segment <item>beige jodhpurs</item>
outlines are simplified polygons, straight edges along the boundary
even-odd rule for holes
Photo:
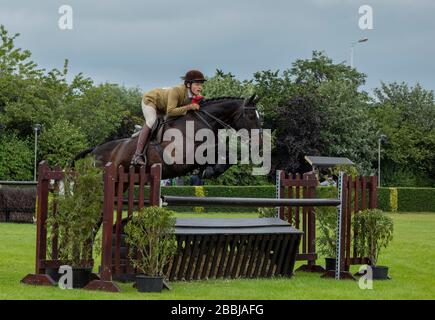
[[[153,126],[157,118],[157,115],[156,110],[153,106],[147,105],[142,101],[141,105],[142,107],[143,114],[145,119],[146,126],[151,129],[152,129]]]

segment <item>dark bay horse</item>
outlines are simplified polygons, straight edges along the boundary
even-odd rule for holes
[[[195,134],[200,129],[208,128],[213,131],[216,138],[219,129],[232,128],[236,130],[245,129],[261,129],[259,118],[255,105],[259,100],[254,94],[248,99],[225,97],[206,100],[201,103],[200,111],[189,111],[185,116],[174,118],[169,118],[165,122],[163,131],[174,128],[178,129],[183,133],[184,145],[187,145],[186,125],[187,121],[193,121]],[[162,163],[162,178],[164,179],[177,177],[186,175],[190,173],[195,169],[199,169],[203,178],[210,178],[218,176],[231,166],[230,164],[198,164],[195,158],[193,163],[189,164],[185,161],[187,154],[195,151],[202,141],[195,141],[190,144],[193,148],[192,150],[185,150],[184,158],[182,163],[166,164],[162,157],[163,151],[172,141],[165,141],[157,142],[155,139],[148,144],[146,151],[147,161],[147,168],[156,163]],[[93,154],[99,165],[103,166],[110,161],[117,166],[122,165],[128,168],[136,148],[138,137],[110,141],[85,151],[76,156],[75,160],[82,158],[88,154]]]

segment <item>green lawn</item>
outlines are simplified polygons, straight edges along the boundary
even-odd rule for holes
[[[291,279],[270,279],[216,280],[172,283],[173,290],[155,294],[139,294],[128,284],[119,284],[123,293],[107,293],[82,290],[62,290],[56,287],[36,287],[20,284],[20,279],[34,271],[35,237],[35,226],[26,224],[12,224],[0,223],[0,299],[191,299],[435,299],[435,213],[430,213],[392,214],[395,224],[394,241],[381,257],[380,264],[389,266],[392,280],[375,282],[373,290],[360,290],[356,281],[338,281],[331,279],[321,279],[318,274],[299,272]],[[256,215],[244,214],[234,214],[230,217],[256,217]],[[229,217],[225,214],[207,214],[211,217]],[[184,217],[199,215],[178,214]]]

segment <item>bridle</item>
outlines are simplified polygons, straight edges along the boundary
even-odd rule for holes
[[[236,132],[237,134],[236,135],[241,137],[249,141],[250,143],[251,139],[250,137],[246,137],[239,134],[237,132],[233,127],[224,121],[218,118],[212,114],[204,110],[199,109],[198,111],[194,113],[207,127],[213,130],[213,127],[208,123],[205,118],[199,114],[203,113],[207,116],[215,121],[223,127],[223,128]],[[239,112],[238,116],[233,121],[233,122],[238,121],[241,117],[245,115],[245,110],[255,110],[256,112],[257,118],[259,121],[259,116],[256,107],[251,107],[243,106],[243,112]]]

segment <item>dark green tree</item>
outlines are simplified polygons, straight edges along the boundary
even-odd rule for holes
[[[378,126],[378,132],[387,135],[389,141],[383,148],[382,159],[383,157],[382,175],[385,185],[402,186],[426,186],[435,185],[435,107],[433,91],[425,90],[418,84],[413,88],[404,83],[381,83],[381,87],[374,90],[376,101],[372,109],[371,116]]]

